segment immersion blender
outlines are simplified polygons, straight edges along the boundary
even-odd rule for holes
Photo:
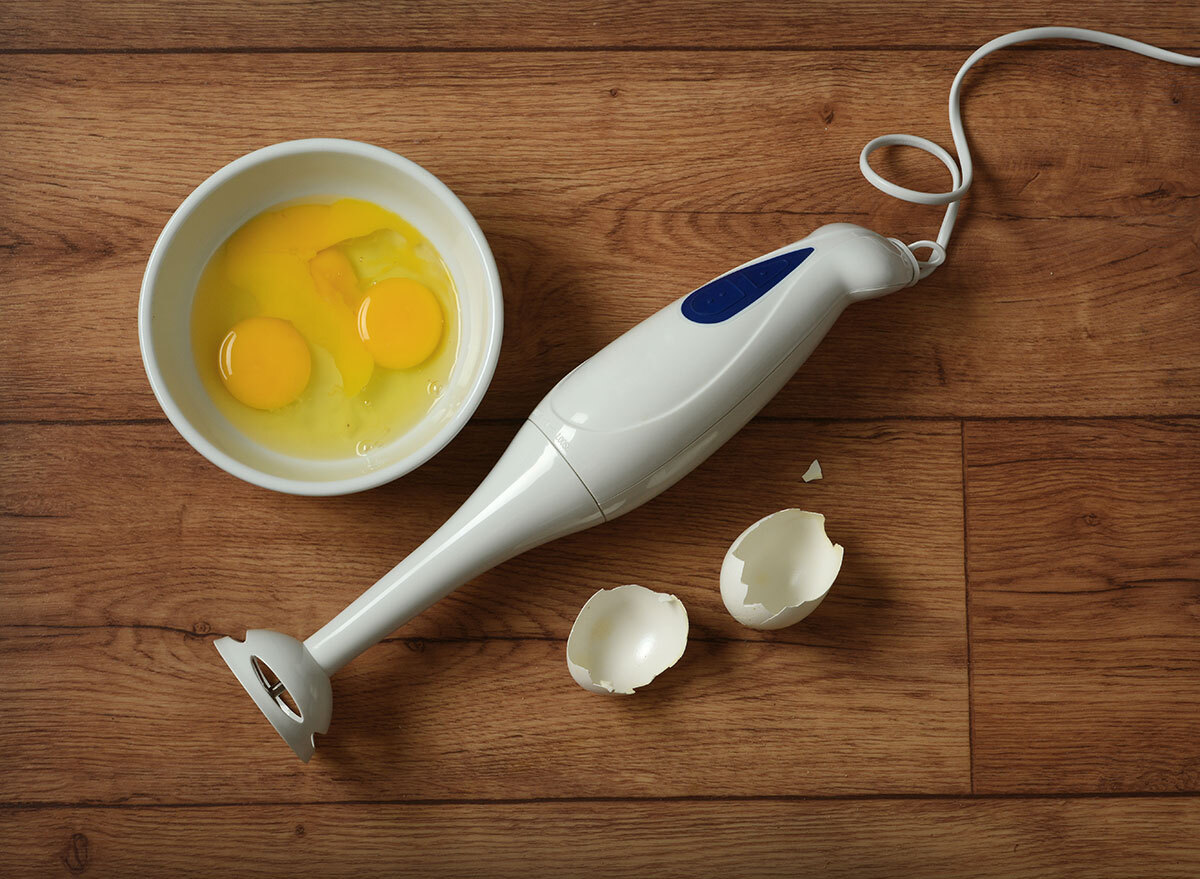
[[[911,202],[949,206],[937,239],[907,245],[855,225],[838,223],[821,227],[806,238],[739,267],[663,308],[573,370],[539,403],[482,484],[439,530],[319,631],[303,642],[273,630],[249,630],[243,642],[224,636],[214,645],[272,725],[305,762],[314,754],[314,734],[328,731],[332,705],[330,676],[363,651],[462,584],[506,560],[543,543],[613,519],[650,500],[696,467],[754,416],[793,375],[849,304],[900,290],[929,275],[943,260],[959,202],[971,184],[971,165],[958,108],[959,87],[968,67],[993,50],[1030,39],[1065,38],[1100,42],[1178,64],[1200,65],[1200,60],[1100,32],[1066,28],[1039,28],[1006,35],[979,48],[962,67],[951,89],[951,124],[962,167],[938,145],[910,135],[890,135],[868,143],[859,160],[863,171],[876,187]],[[955,188],[945,193],[920,193],[882,179],[866,162],[871,151],[886,144],[912,145],[935,154],[950,170]],[[917,260],[914,250],[931,249],[928,261]]]

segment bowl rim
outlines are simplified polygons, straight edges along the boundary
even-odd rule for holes
[[[463,428],[476,411],[494,375],[503,336],[504,312],[501,284],[493,253],[478,223],[463,202],[439,178],[415,162],[385,148],[359,141],[333,138],[312,138],[274,143],[238,157],[209,176],[188,195],[170,217],[151,250],[141,284],[138,311],[138,338],[143,364],[154,395],[168,420],[190,445],[206,459],[232,475],[257,486],[289,494],[309,496],[332,496],[352,493],[377,487],[412,472],[442,450]],[[356,476],[331,480],[302,480],[274,475],[252,467],[217,448],[189,421],[175,401],[160,370],[150,330],[153,296],[164,255],[184,221],[209,195],[232,178],[254,166],[290,155],[325,152],[342,153],[376,160],[420,182],[436,195],[449,209],[468,234],[484,266],[492,308],[481,368],[474,378],[463,403],[425,444],[391,464]]]

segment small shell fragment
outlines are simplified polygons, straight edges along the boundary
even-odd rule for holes
[[[823,473],[819,461],[814,459],[810,466],[802,476],[803,481],[807,483],[813,481],[823,479]]]
[[[583,688],[596,693],[631,694],[677,662],[686,648],[689,625],[685,608],[674,595],[655,592],[639,585],[626,585],[596,592],[581,609],[568,637],[567,648],[567,665],[572,676]]]
[[[778,629],[795,624],[815,610],[832,586],[840,570],[844,548],[831,542],[824,531],[824,515],[788,508],[761,519],[742,533],[727,552],[721,569],[720,585],[723,602],[734,618],[748,627],[760,629]]]

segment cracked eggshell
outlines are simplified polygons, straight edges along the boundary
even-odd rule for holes
[[[721,569],[720,584],[722,599],[732,616],[746,626],[759,629],[779,629],[798,623],[816,609],[835,581],[843,560],[843,547],[833,544],[825,534],[823,515],[796,509],[787,509],[761,519],[742,533],[727,552]]]
[[[676,663],[685,651],[689,627],[687,613],[681,602],[673,595],[655,592],[639,585],[626,585],[596,592],[580,610],[567,640],[567,665],[572,676],[583,688],[596,693],[630,694]]]

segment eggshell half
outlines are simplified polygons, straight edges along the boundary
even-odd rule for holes
[[[689,627],[687,613],[681,602],[673,595],[655,592],[639,585],[626,585],[596,592],[581,609],[568,637],[567,648],[567,666],[574,680],[590,692],[629,695],[676,663],[685,651]]]
[[[796,509],[787,509],[763,518],[742,533],[727,552],[721,569],[720,584],[722,599],[732,616],[746,626],[759,629],[779,629],[798,623],[816,609],[836,580],[843,558],[843,547],[832,543],[826,535],[823,515]]]

